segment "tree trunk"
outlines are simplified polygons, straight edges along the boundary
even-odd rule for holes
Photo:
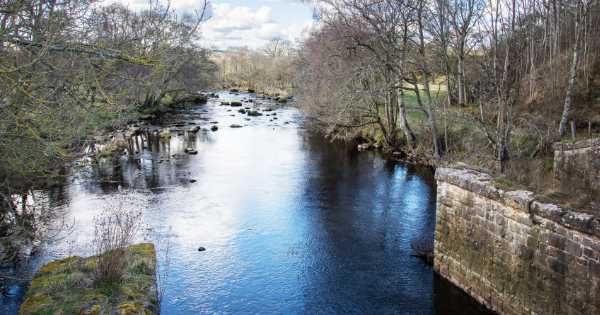
[[[417,12],[418,18],[419,42],[419,51],[421,62],[421,67],[424,89],[427,99],[427,103],[425,107],[427,114],[430,127],[434,151],[434,156],[439,159],[442,155],[436,124],[435,113],[433,110],[433,102],[430,89],[430,75],[426,57],[423,23],[422,17],[423,9],[423,3],[421,3]],[[419,90],[416,79],[414,75],[415,85],[415,92],[419,101],[420,99],[419,94]]]
[[[461,52],[460,54],[459,52],[458,59],[458,71],[457,75],[458,75],[457,81],[458,95],[458,103],[463,106],[466,102],[464,75],[464,57]]]
[[[569,74],[569,79],[565,98],[564,102],[563,111],[560,123],[558,132],[560,137],[562,138],[566,132],[567,124],[572,104],[572,95],[576,80],[578,60],[579,21],[577,17],[575,24],[575,29],[576,35],[572,58],[572,62]]]
[[[408,146],[412,149],[416,141],[416,137],[411,129],[407,120],[406,113],[404,94],[403,88],[400,88],[399,91],[398,99],[399,115],[401,127],[406,138]]]

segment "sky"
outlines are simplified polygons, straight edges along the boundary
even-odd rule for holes
[[[267,44],[270,39],[277,38],[285,39],[295,42],[306,37],[313,25],[311,6],[296,0],[210,0],[212,15],[201,27],[202,37],[201,44],[207,48],[224,49],[231,47],[241,47],[258,48]],[[204,0],[171,0],[171,7],[180,12],[192,12],[201,8]],[[142,8],[148,0],[112,0],[112,2],[120,2],[134,10]]]

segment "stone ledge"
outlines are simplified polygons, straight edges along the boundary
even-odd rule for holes
[[[572,142],[558,142],[553,144],[552,146],[555,151],[564,151],[580,149],[594,147],[600,147],[600,138],[591,138],[593,139],[578,140],[580,141]]]
[[[505,205],[530,214],[539,216],[552,221],[568,228],[575,229],[581,232],[598,237],[600,237],[600,218],[590,214],[580,212],[570,209],[565,209],[560,206],[555,204],[542,202],[533,192],[524,190],[504,190],[494,185],[493,177],[483,172],[466,168],[438,168],[436,171],[436,180],[448,183],[499,202]]]
[[[33,279],[19,311],[20,315],[31,314],[140,314],[148,315],[159,314],[156,274],[156,254],[153,244],[146,243],[129,246],[125,251],[127,262],[125,274],[121,283],[101,284],[95,283],[93,275],[96,262],[96,257],[85,258],[74,256],[48,263],[39,270]]]
[[[529,212],[529,204],[534,200],[532,191],[519,190],[507,191],[495,186],[493,182],[493,177],[486,173],[466,168],[437,168],[435,177],[437,181],[449,183],[472,192],[502,203],[508,206],[515,207],[522,211]]]

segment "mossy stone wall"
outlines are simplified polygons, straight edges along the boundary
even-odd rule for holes
[[[437,272],[492,309],[502,314],[600,314],[600,220],[592,215],[581,213],[538,201],[533,193],[526,191],[505,191],[494,186],[492,177],[483,173],[466,169],[439,168],[436,173],[437,185],[437,211],[435,237],[434,267]]]
[[[600,188],[600,138],[596,138],[572,142],[562,142],[553,144],[554,154],[554,166],[555,174],[558,180],[569,180],[570,177],[575,177],[588,176],[590,180],[585,184],[592,184]]]
[[[51,262],[42,267],[36,274],[32,281],[19,312],[20,315],[31,314],[89,314],[150,315],[159,313],[156,276],[156,255],[154,245],[147,243],[129,246],[124,252],[127,260],[127,265],[123,279],[120,283],[98,283],[94,280],[93,273],[97,261],[96,257],[83,258],[75,256]]]

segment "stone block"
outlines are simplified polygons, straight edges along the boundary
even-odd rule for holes
[[[502,314],[591,314],[600,308],[600,236],[600,221],[592,216],[538,201],[530,192],[524,191],[507,192],[493,187],[491,177],[473,170],[442,169],[437,175],[438,189],[443,193],[445,204],[438,208],[438,215],[444,219],[436,221],[435,270],[493,309]]]

